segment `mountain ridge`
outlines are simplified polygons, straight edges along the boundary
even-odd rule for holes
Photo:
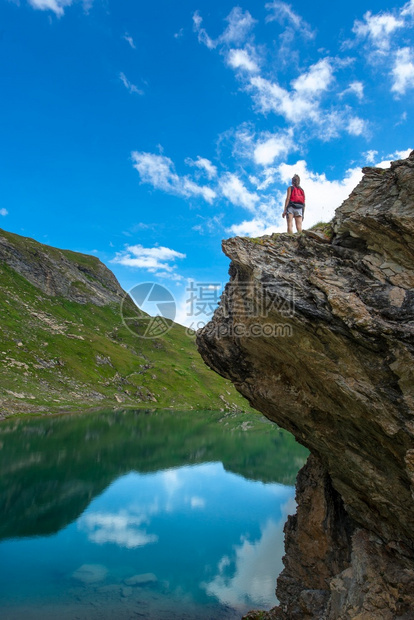
[[[89,302],[99,305],[116,302],[125,295],[114,274],[101,262],[99,258],[91,255],[57,248],[43,244],[29,237],[25,237],[0,229],[0,260],[7,264],[18,273],[50,297],[61,296],[79,303],[85,303]],[[72,286],[76,283],[81,283],[82,287]]]
[[[145,315],[122,289],[113,273],[96,257],[44,245],[32,239],[0,230],[0,358],[1,366],[0,401],[0,418],[15,413],[46,413],[94,408],[149,406],[153,408],[251,410],[247,402],[237,394],[230,382],[219,379],[202,361],[187,330],[178,324],[171,324],[171,329],[161,338],[143,339],[145,328],[142,319]],[[126,313],[133,329],[129,331],[123,319]]]

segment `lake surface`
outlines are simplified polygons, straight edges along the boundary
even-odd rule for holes
[[[4,421],[0,426],[0,616],[5,620],[93,620],[98,619],[205,620],[238,619],[250,609],[267,609],[278,603],[274,594],[277,575],[282,570],[283,528],[287,515],[295,511],[293,487],[297,471],[305,461],[308,453],[293,438],[260,416],[213,412],[123,411]]]

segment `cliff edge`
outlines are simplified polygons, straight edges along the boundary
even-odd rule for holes
[[[365,167],[363,179],[337,211],[332,223],[298,235],[283,234],[253,239],[235,237],[222,243],[224,252],[231,259],[230,278],[215,316],[196,336],[199,350],[207,365],[233,382],[239,392],[270,419],[292,432],[298,441],[310,449],[311,456],[297,479],[297,513],[289,518],[285,528],[286,542],[285,568],[278,580],[277,595],[281,605],[268,613],[267,618],[303,619],[408,619],[414,617],[414,299],[414,150],[408,159],[393,162],[388,170]]]

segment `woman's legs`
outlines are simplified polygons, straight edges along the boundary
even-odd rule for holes
[[[287,219],[287,232],[289,233],[293,233],[293,215],[292,213],[288,213],[286,217]]]
[[[295,216],[295,223],[298,234],[302,232],[302,216]],[[290,232],[292,232],[291,230]],[[289,230],[288,231],[289,233]]]

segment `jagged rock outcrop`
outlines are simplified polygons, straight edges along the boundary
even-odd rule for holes
[[[97,257],[73,252],[69,250],[62,250],[41,244],[35,240],[18,236],[0,229],[0,260],[21,275],[47,295],[52,297],[59,296],[82,304],[91,303],[100,306],[115,302],[119,303],[125,294],[114,275]]]
[[[207,364],[231,381],[253,406],[290,432],[313,453],[297,484],[298,512],[286,525],[286,555],[277,590],[280,605],[268,618],[385,619],[414,617],[414,235],[414,151],[408,159],[394,162],[389,169],[364,168],[364,178],[338,210],[330,227],[294,236],[283,234],[258,239],[234,238],[223,242],[224,253],[231,259],[230,280],[212,321],[197,335],[198,348]]]

